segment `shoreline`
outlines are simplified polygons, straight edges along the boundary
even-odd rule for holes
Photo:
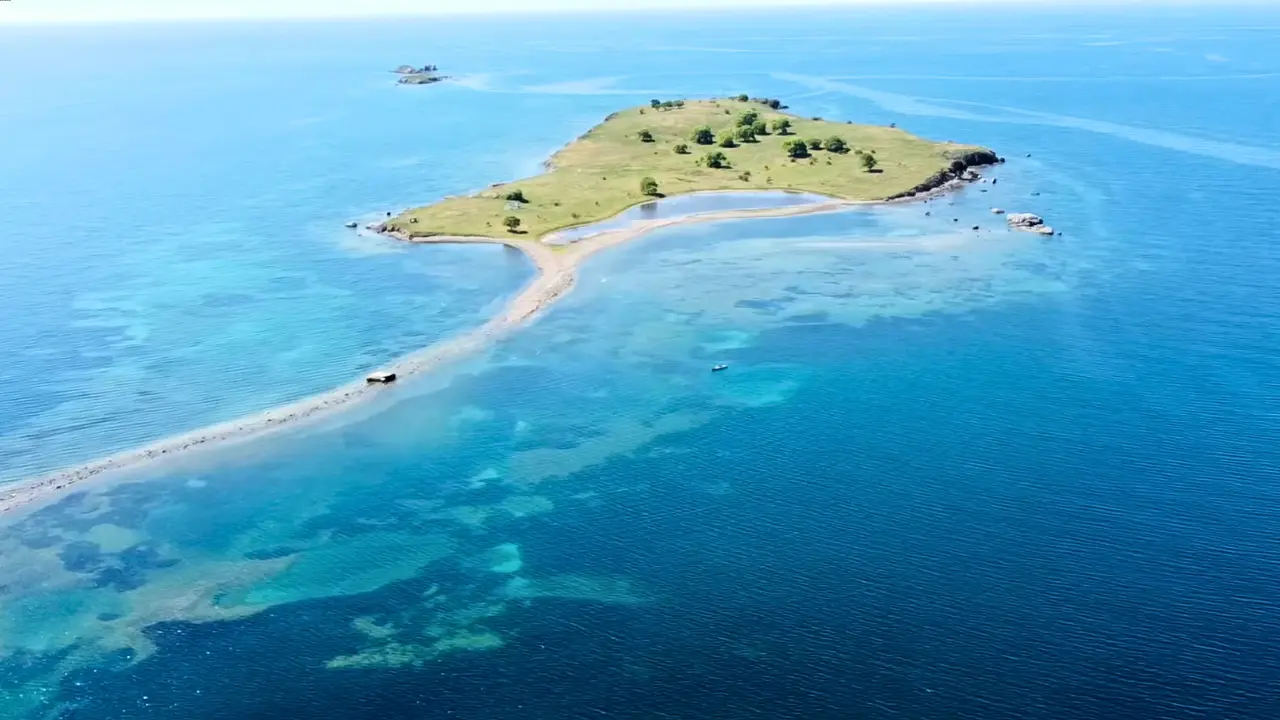
[[[380,367],[405,379],[474,353],[532,319],[571,291],[577,281],[577,270],[585,260],[601,250],[613,247],[666,227],[738,219],[782,217],[831,212],[857,207],[923,199],[918,196],[884,201],[858,201],[835,199],[801,205],[718,211],[636,222],[621,229],[604,231],[568,245],[553,247],[533,238],[474,236],[407,237],[395,232],[379,233],[400,241],[418,244],[499,244],[519,250],[533,263],[538,274],[507,302],[502,310],[477,327],[392,360]],[[335,388],[257,413],[199,428],[133,448],[0,486],[0,514],[35,508],[106,474],[133,470],[192,451],[259,438],[276,431],[318,421],[377,397],[389,387],[366,382],[363,376]]]

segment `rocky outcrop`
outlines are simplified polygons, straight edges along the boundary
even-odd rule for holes
[[[449,78],[446,76],[437,74],[413,73],[402,75],[398,82],[401,84],[418,85],[424,85],[437,83]]]
[[[1046,225],[1040,216],[1029,213],[1011,213],[1007,215],[1007,221],[1013,229],[1021,230],[1046,235],[1053,235],[1054,231],[1052,227]]]
[[[889,196],[886,200],[896,200],[913,197],[940,189],[954,182],[977,179],[977,175],[971,168],[997,164],[1004,161],[990,149],[976,149],[953,154],[949,165],[930,176],[922,183],[906,191]]]

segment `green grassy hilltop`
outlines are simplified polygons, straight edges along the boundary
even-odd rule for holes
[[[534,239],[556,230],[601,220],[648,199],[697,191],[789,189],[851,200],[880,200],[915,188],[978,147],[928,141],[897,129],[801,118],[772,108],[766,101],[724,99],[667,103],[617,112],[551,157],[546,173],[514,182],[497,185],[475,195],[450,198],[403,214],[387,222],[386,228],[414,236],[448,235],[501,236],[513,231]],[[741,136],[731,147],[721,147],[725,136]],[[699,128],[710,128],[711,143],[705,132],[695,139]]]

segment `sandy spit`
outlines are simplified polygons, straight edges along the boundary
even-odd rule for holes
[[[555,247],[521,237],[464,237],[442,236],[412,239],[388,233],[399,240],[422,244],[465,243],[501,244],[520,250],[534,263],[539,273],[497,314],[479,327],[396,359],[382,368],[404,378],[421,373],[474,353],[540,314],[573,288],[581,263],[591,255],[664,227],[732,219],[777,217],[830,212],[868,203],[835,200],[778,208],[726,211],[638,222],[619,230],[603,232],[568,246]],[[258,413],[161,439],[146,445],[55,471],[0,486],[0,514],[41,506],[107,473],[136,469],[159,460],[173,458],[187,452],[260,437],[274,431],[325,418],[395,388],[365,382],[362,377],[332,390]]]

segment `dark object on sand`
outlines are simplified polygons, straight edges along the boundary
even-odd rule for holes
[[[368,375],[366,379],[367,383],[389,384],[395,381],[397,377],[396,373],[392,372],[379,371]]]

